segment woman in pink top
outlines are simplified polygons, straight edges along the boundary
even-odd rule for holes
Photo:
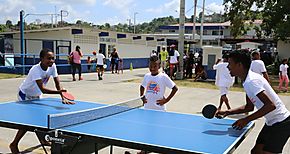
[[[76,81],[75,77],[76,69],[78,69],[79,76],[79,80],[83,80],[83,78],[81,76],[82,69],[81,68],[81,58],[83,55],[81,51],[80,52],[80,47],[78,46],[77,45],[75,51],[71,52],[70,54],[70,58],[74,59],[73,60],[73,63],[71,64],[72,68],[72,73],[73,81]]]
[[[282,63],[279,68],[279,91],[283,90],[282,89],[282,85],[284,81],[285,83],[284,93],[285,92],[289,91],[288,90],[288,87],[289,81],[287,69],[290,67],[287,65],[288,61],[287,59],[283,59],[282,62]]]

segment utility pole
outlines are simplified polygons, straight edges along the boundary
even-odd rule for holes
[[[196,10],[197,4],[197,0],[194,0],[194,10],[193,23],[193,32],[192,30],[193,36],[193,42],[195,42],[196,26]]]
[[[25,64],[24,53],[25,55],[24,50],[24,14],[25,14],[24,10],[21,10],[20,13],[20,45],[21,51],[22,67],[22,75],[25,75],[25,66],[24,66]]]
[[[183,78],[183,60],[184,44],[184,35],[185,29],[184,25],[185,19],[185,0],[180,0],[180,7],[179,24],[179,37],[178,46],[178,50],[180,54],[179,59],[179,63],[180,69],[179,67],[179,72],[177,72],[176,78],[182,80]]]
[[[202,14],[201,24],[200,31],[200,46],[202,49],[203,39],[203,28],[204,16],[205,4],[205,0],[203,0]]]
[[[63,26],[63,17],[67,17],[68,15],[68,11],[62,10],[60,11],[61,21],[61,26]],[[65,13],[65,15],[62,14]]]
[[[134,35],[136,32],[136,16],[138,13],[139,12],[134,12]]]

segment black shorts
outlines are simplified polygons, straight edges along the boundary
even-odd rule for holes
[[[98,68],[103,69],[103,65],[97,65],[96,68]]]
[[[284,145],[285,145],[287,141],[290,136],[290,116],[281,122],[275,123],[274,125],[270,126],[268,126],[265,124],[260,133],[256,141],[256,144],[263,144],[264,146],[263,150],[268,152],[277,153],[282,153]]]

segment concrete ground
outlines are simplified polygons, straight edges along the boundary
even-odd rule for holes
[[[134,69],[133,71],[125,70],[123,74],[113,74],[106,72],[102,81],[97,80],[97,76],[96,73],[83,74],[84,80],[72,82],[71,75],[61,75],[60,78],[62,86],[75,95],[75,97],[79,100],[104,103],[114,103],[127,100],[139,96],[139,87],[140,83],[123,82],[130,79],[142,78],[149,69]],[[209,103],[213,103],[218,105],[219,95],[219,90],[204,89],[198,88],[179,87],[179,90],[172,100],[168,103],[167,108],[168,111],[193,114],[199,114],[203,106]],[[24,78],[17,78],[15,79],[4,79],[0,80],[0,102],[16,101],[16,95],[18,87]],[[236,154],[249,153],[255,142],[255,140],[264,122],[263,118],[255,121],[255,126],[246,138],[234,152]],[[35,136],[34,133],[27,133],[21,141],[19,147],[23,153],[44,153]],[[8,146],[12,140],[16,132],[16,130],[4,128],[0,128],[0,153],[10,153]],[[245,92],[233,92],[231,91],[228,96],[232,107],[237,107],[243,104],[245,99]],[[119,154],[123,154],[126,150],[136,154],[136,150],[127,149],[118,147],[114,147],[114,153]],[[290,110],[290,96],[280,96],[289,110]],[[290,141],[289,139],[284,149],[283,154],[290,154]],[[109,153],[109,148],[106,148],[100,151],[101,154],[105,154]],[[44,97],[60,97],[56,95],[44,95]],[[48,86],[53,88],[52,79]],[[167,90],[168,95],[169,90]]]

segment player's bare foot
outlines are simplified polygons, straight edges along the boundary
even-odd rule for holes
[[[20,152],[17,145],[10,144],[9,147],[12,154],[19,154]]]

